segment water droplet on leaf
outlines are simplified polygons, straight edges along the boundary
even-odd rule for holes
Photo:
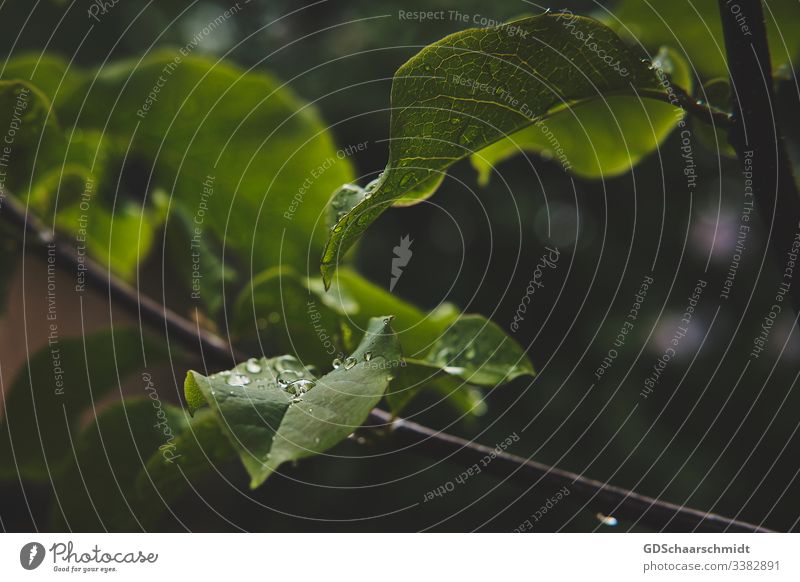
[[[237,374],[231,374],[227,380],[227,384],[231,386],[245,386],[250,384],[251,380],[249,377],[243,374]]]
[[[245,367],[248,373],[259,374],[262,370],[261,366],[255,358],[250,358],[247,362]]]

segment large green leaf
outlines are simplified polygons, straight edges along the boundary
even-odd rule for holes
[[[88,210],[77,208],[89,177],[94,186],[88,211],[89,252],[122,275],[131,277],[136,262],[145,259],[155,233],[163,222],[164,213],[153,207],[153,192],[160,188],[170,194],[170,206],[180,208],[193,227],[191,242],[205,248],[207,237],[221,243],[254,273],[283,262],[302,270],[309,256],[320,253],[327,235],[321,216],[332,192],[353,177],[347,154],[337,150],[315,108],[298,99],[292,91],[267,74],[244,71],[228,63],[164,50],[139,61],[119,62],[96,71],[82,71],[57,58],[45,55],[37,69],[37,58],[24,57],[8,62],[3,79],[23,79],[40,87],[43,98],[53,101],[44,108],[64,131],[44,141],[34,169],[20,166],[10,184],[32,185],[40,215],[49,217],[57,208],[57,227],[72,234],[78,233],[77,223]],[[193,281],[203,287],[200,296],[212,309],[219,306],[221,280],[209,273],[218,267],[216,252],[200,261],[200,278],[181,270],[173,273],[189,294]],[[177,236],[168,237],[188,265],[193,259],[184,250],[183,228]],[[26,163],[32,164],[33,150],[26,150]]]
[[[559,111],[471,156],[471,162],[478,171],[480,183],[485,184],[496,164],[523,151],[531,151],[555,160],[565,170],[585,178],[605,178],[624,173],[656,149],[662,143],[684,116],[682,110],[668,103],[626,95],[612,95],[599,99],[593,99]],[[688,65],[679,54],[669,49],[663,49],[653,63],[668,76],[670,85],[691,93],[692,77]]]
[[[607,13],[602,11],[597,15],[621,35],[630,36],[632,40],[654,50],[663,45],[668,45],[680,50],[696,70],[705,78],[724,77],[728,75],[718,1],[672,0],[668,2],[643,2],[639,0],[621,0]],[[764,3],[765,18],[773,68],[778,72],[800,54],[800,37],[795,32],[800,24],[800,5],[794,0],[770,0]],[[727,9],[735,10],[735,3],[728,3]],[[743,22],[752,33],[752,23]]]
[[[322,453],[343,440],[364,422],[372,408],[380,401],[389,384],[392,370],[401,359],[399,344],[390,324],[390,317],[372,319],[360,346],[337,368],[320,378],[315,378],[292,356],[248,361],[231,370],[207,377],[195,372],[188,372],[185,389],[188,402],[197,402],[199,393],[211,407],[251,477],[251,486],[255,488],[264,482],[282,463]]]
[[[119,385],[120,380],[138,371],[147,372],[143,362],[142,347],[146,350],[148,364],[152,365],[164,359],[166,352],[165,346],[141,336],[139,331],[134,329],[119,329],[89,335],[84,338],[58,340],[36,352],[19,373],[6,396],[3,425],[0,429],[0,477],[48,480],[71,453],[73,441],[78,432],[80,419],[87,410],[99,405],[102,398]]]
[[[340,259],[374,220],[392,204],[410,204],[429,196],[440,183],[447,168],[457,161],[522,129],[565,105],[599,96],[637,90],[661,91],[656,74],[608,28],[595,20],[563,14],[546,14],[518,20],[504,26],[466,30],[449,36],[425,48],[397,71],[392,85],[389,163],[378,181],[333,227],[322,256],[321,269],[327,286]]]
[[[129,280],[133,278],[136,266],[150,251],[156,232],[166,216],[166,197],[151,197],[149,205],[128,197],[123,189],[117,188],[119,174],[123,168],[125,149],[113,136],[97,131],[75,131],[61,127],[51,99],[65,94],[42,71],[70,79],[72,85],[80,84],[80,76],[70,74],[57,60],[45,58],[43,70],[32,68],[34,64],[28,57],[12,60],[4,75],[20,75],[32,81],[0,81],[0,98],[4,103],[2,110],[10,115],[8,126],[17,127],[9,149],[10,167],[4,181],[15,195],[27,200],[32,211],[48,222],[53,221],[57,230],[73,235],[78,250],[109,266],[114,273]],[[16,121],[16,112],[22,103],[24,115]],[[34,81],[45,83],[46,90],[40,90]]]
[[[175,204],[181,204],[201,230],[209,229],[257,272],[281,263],[304,267],[309,252],[319,253],[326,236],[324,225],[314,228],[333,190],[352,178],[352,168],[344,155],[338,154],[328,131],[314,108],[302,102],[292,91],[264,72],[246,72],[226,62],[162,51],[139,62],[129,61],[99,70],[87,92],[90,106],[79,113],[80,99],[70,98],[63,105],[65,116],[82,127],[103,128],[116,138],[131,143],[131,155],[143,158],[146,167],[155,168],[154,181],[173,195]],[[156,90],[156,98],[148,103],[147,96]]]
[[[305,363],[327,368],[333,358],[353,347],[348,335],[365,331],[371,318],[387,313],[394,314],[393,326],[406,355],[421,358],[458,315],[457,310],[448,304],[427,314],[418,308],[361,277],[357,272],[347,268],[338,269],[331,290],[325,292],[321,278],[304,278],[290,268],[267,270],[255,278],[240,294],[235,304],[233,329],[240,337],[252,338],[258,335],[263,345],[275,350],[296,353]]]
[[[346,268],[337,269],[331,289],[325,293],[321,279],[301,277],[289,268],[269,270],[257,277],[238,297],[234,317],[234,329],[244,338],[258,337],[259,343],[274,350],[294,353],[305,364],[327,369],[333,359],[350,349],[349,336],[356,330],[366,329],[371,318],[383,313],[396,313],[392,326],[407,357],[405,366],[395,373],[386,399],[393,412],[399,412],[425,386],[448,396],[448,400],[462,410],[481,410],[474,398],[474,386],[495,386],[504,384],[522,374],[533,374],[532,365],[520,346],[492,322],[479,315],[461,315],[453,305],[445,304],[427,314]]]

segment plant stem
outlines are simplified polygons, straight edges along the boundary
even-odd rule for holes
[[[524,486],[534,483],[546,483],[558,488],[567,486],[576,499],[590,500],[593,508],[634,520],[656,529],[667,527],[684,530],[757,532],[767,530],[758,526],[653,499],[566,471],[503,452],[399,418],[393,418],[388,412],[375,408],[370,415],[367,428],[390,427],[393,443],[413,447],[414,451],[439,460],[446,459],[470,467],[488,455],[496,455],[484,470],[500,478],[507,478]],[[191,350],[201,350],[206,361],[225,369],[246,358],[225,340],[141,294],[134,288],[113,276],[110,270],[83,256],[81,261],[86,270],[86,280],[97,289],[108,293],[108,297],[152,325],[165,331],[167,339],[174,338]],[[24,205],[0,188],[0,216],[21,227],[26,234],[32,235],[32,241],[39,249],[55,248],[56,267],[75,273],[79,263],[77,252],[72,246],[55,238],[40,220],[28,213]]]
[[[667,93],[660,91],[645,89],[638,90],[638,95],[642,97],[658,100],[680,108],[692,116],[706,123],[716,127],[729,128],[732,126],[732,116],[728,113],[717,109],[708,104],[700,103],[678,86],[673,86],[672,90],[677,101],[673,102]]]
[[[791,165],[778,125],[771,64],[761,0],[737,0],[738,11],[734,13],[726,0],[719,0],[719,9],[721,17],[733,98],[732,126],[729,132],[729,141],[735,150],[743,168],[751,173],[753,198],[767,230],[767,238],[783,283],[792,283],[791,276],[784,276],[788,253],[792,251],[796,239],[800,242],[800,201]],[[789,294],[796,313],[800,311],[800,285],[794,284],[789,286]],[[746,30],[741,27],[742,22],[748,26]]]
[[[635,492],[584,477],[574,473],[536,462],[451,435],[402,419],[392,420],[390,414],[377,408],[370,414],[370,421],[377,426],[391,425],[393,442],[438,459],[445,458],[467,467],[480,464],[481,470],[502,479],[508,479],[530,488],[532,484],[547,484],[555,490],[565,487],[577,498],[589,500],[593,510],[642,523],[655,529],[669,528],[676,531],[691,531],[722,532],[764,532],[769,530],[747,523],[654,499]],[[490,462],[480,463],[488,458]]]
[[[180,316],[165,306],[141,294],[138,290],[114,276],[109,269],[98,264],[87,257],[80,257],[72,245],[58,239],[42,221],[28,211],[22,203],[4,189],[0,188],[0,213],[11,223],[22,228],[25,233],[32,236],[34,245],[40,248],[54,247],[58,266],[74,274],[78,272],[78,268],[85,269],[86,280],[98,290],[107,292],[109,301],[115,301],[138,317],[152,326],[164,330],[166,340],[177,339],[189,349],[213,354],[215,363],[223,367],[231,367],[234,363],[243,359],[230,344],[218,336],[203,329],[197,324]]]

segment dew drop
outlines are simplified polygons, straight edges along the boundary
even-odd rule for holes
[[[618,520],[614,517],[605,515],[601,513],[596,514],[597,519],[601,522],[601,524],[613,527],[618,525]]]
[[[332,365],[334,369],[338,369],[341,367],[342,363],[341,359],[337,358],[333,360]]]
[[[248,376],[241,374],[231,374],[227,380],[227,384],[231,386],[245,386],[250,384],[251,380]]]
[[[287,355],[278,357],[275,361],[274,365],[276,372],[290,371],[300,373],[302,374],[303,368],[299,361],[293,356]]]
[[[286,387],[286,391],[298,397],[301,397],[316,385],[313,381],[305,379],[301,379],[290,383]]]
[[[247,362],[245,367],[248,373],[259,374],[262,370],[261,366],[255,358],[250,358]]]
[[[353,368],[356,365],[357,361],[354,357],[351,356],[347,358],[346,359],[344,363],[344,368],[345,370],[349,370]]]
[[[293,384],[301,379],[301,375],[297,372],[293,370],[283,370],[278,373],[277,381],[280,386],[285,389],[289,386]]]

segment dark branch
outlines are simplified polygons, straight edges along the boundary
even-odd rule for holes
[[[97,289],[108,294],[110,300],[114,300],[152,326],[165,330],[168,338],[175,338],[190,349],[195,350],[202,349],[205,353],[213,354],[214,362],[222,367],[231,367],[234,362],[244,359],[237,355],[230,344],[214,334],[207,332],[193,322],[180,316],[161,304],[139,293],[136,289],[111,274],[110,270],[85,257],[79,257],[73,246],[53,236],[50,229],[39,219],[28,211],[23,204],[5,190],[0,187],[0,214],[10,222],[23,229],[33,240],[26,238],[26,242],[30,242],[39,247],[55,246],[55,253],[58,259],[57,265],[76,274],[80,265],[85,271],[87,281]]]
[[[752,190],[756,205],[767,229],[767,234],[777,268],[782,275],[787,262],[787,254],[792,250],[795,239],[800,233],[800,201],[791,165],[778,125],[771,64],[763,12],[760,0],[741,0],[735,5],[742,10],[734,14],[726,0],[719,0],[719,8],[722,22],[733,97],[732,126],[729,133],[729,139],[744,169],[748,169],[752,175]],[[789,291],[795,311],[800,311],[800,285],[792,284]],[[740,23],[747,23],[748,31],[741,28]]]
[[[575,498],[587,501],[599,511],[613,512],[617,516],[635,520],[659,530],[668,526],[687,530],[755,532],[767,530],[754,525],[660,501],[553,467],[531,461],[444,433],[401,419],[393,418],[384,410],[376,409],[370,414],[367,428],[390,428],[393,443],[414,447],[414,451],[438,459],[445,459],[468,466],[478,463],[488,454],[496,455],[485,471],[526,486],[544,483],[559,487],[568,486]],[[137,293],[135,289],[115,278],[109,270],[84,257],[82,261],[87,270],[87,281],[142,319],[167,332],[167,337],[174,337],[192,350],[202,349],[206,362],[228,369],[234,361],[243,361],[245,356],[236,352],[229,343],[154,301]],[[3,200],[1,215],[33,237],[33,243],[41,247],[55,244],[56,266],[70,268],[74,274],[79,262],[77,253],[71,245],[55,239],[41,221],[29,214],[21,203],[0,189],[0,196]]]
[[[674,97],[676,101],[671,100],[671,96],[667,93],[660,91],[644,89],[638,90],[639,96],[662,101],[682,109],[692,116],[715,127],[728,128],[732,127],[732,117],[729,113],[721,111],[706,103],[702,103],[696,100],[678,86],[673,86],[672,89]]]
[[[599,512],[642,523],[659,530],[667,528],[677,531],[738,532],[763,532],[769,530],[747,523],[658,500],[557,468],[532,461],[429,428],[403,419],[397,419],[392,423],[390,414],[375,408],[370,417],[370,421],[377,425],[391,424],[394,442],[438,459],[445,458],[468,467],[478,463],[488,455],[494,456],[490,463],[481,466],[483,472],[491,473],[497,477],[510,480],[526,487],[539,484],[545,484],[557,489],[567,486],[570,492],[580,499],[589,501],[589,506]]]

